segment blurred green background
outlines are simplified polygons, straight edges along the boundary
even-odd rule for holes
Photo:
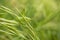
[[[60,0],[0,0],[0,40],[60,40]]]

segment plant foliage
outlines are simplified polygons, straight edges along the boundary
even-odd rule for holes
[[[60,35],[60,0],[0,0],[0,40],[60,40],[60,37],[59,39]]]

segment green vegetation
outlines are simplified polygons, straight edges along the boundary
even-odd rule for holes
[[[0,40],[60,40],[60,0],[0,0]]]

